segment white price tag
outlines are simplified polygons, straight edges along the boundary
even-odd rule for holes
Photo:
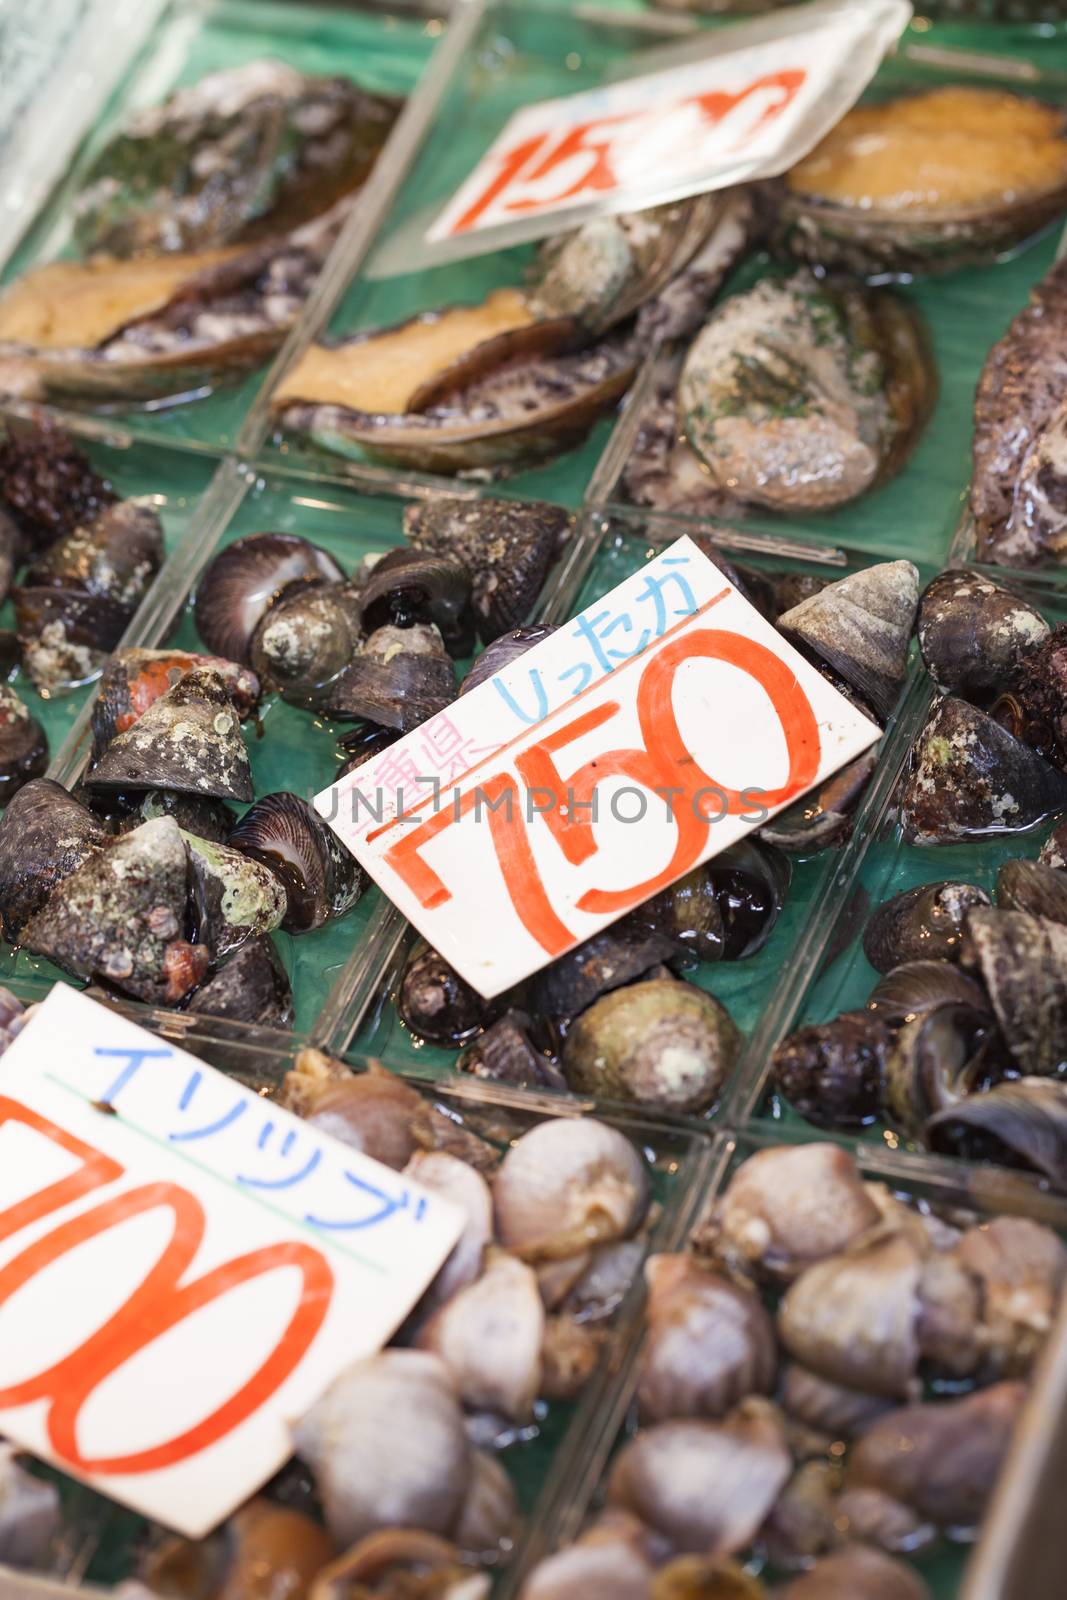
[[[499,994],[748,833],[877,741],[881,730],[838,693],[737,590],[687,536],[682,538],[567,625],[315,799],[317,809],[384,891],[469,983],[487,998]]]
[[[383,1347],[439,1269],[464,1226],[459,1208],[275,1106],[199,1060],[59,983],[0,1060],[0,1433],[102,1492],[193,1538],[205,1535],[272,1475],[292,1453],[289,1428],[346,1365]]]
[[[777,175],[800,160],[854,104],[913,15],[910,0],[817,0],[811,5],[702,35],[671,51],[672,61],[661,69],[517,110],[429,227],[423,223],[424,258],[413,262],[408,234],[391,241],[375,271],[401,271],[546,235],[603,211],[635,209]]]

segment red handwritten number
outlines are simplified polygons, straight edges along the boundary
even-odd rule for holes
[[[606,751],[566,776],[555,762],[556,753],[609,721],[619,711],[619,702],[607,701],[543,736],[514,759],[516,768],[530,790],[544,789],[557,798],[571,790],[574,808],[566,810],[557,804],[542,813],[565,859],[575,867],[592,858],[597,848],[589,807],[595,788],[608,777],[622,777],[653,792],[675,793],[672,815],[678,837],[671,858],[660,872],[623,890],[587,890],[577,902],[578,908],[598,915],[622,911],[643,901],[697,864],[711,826],[697,804],[701,790],[715,788],[725,796],[728,814],[742,814],[748,807],[743,791],[730,788],[701,768],[684,742],[674,710],[673,691],[677,672],[685,661],[695,658],[724,661],[751,676],[767,694],[785,737],[789,766],[784,784],[762,796],[764,806],[780,806],[809,787],[817,775],[820,753],[818,723],[804,690],[788,666],[770,649],[737,633],[703,628],[678,636],[654,654],[640,676],[636,705],[644,747]],[[497,775],[481,788],[488,801],[491,836],[509,898],[527,929],[549,955],[559,955],[576,938],[555,913],[530,848],[515,784],[507,775]],[[386,852],[386,859],[425,908],[434,909],[451,898],[451,891],[419,851],[456,819],[453,809],[445,807],[411,830]],[[460,817],[476,803],[475,788],[461,796]],[[511,813],[491,807],[511,793]]]
[[[0,1407],[16,1406],[39,1400],[49,1401],[47,1432],[57,1457],[80,1471],[134,1474],[159,1470],[195,1455],[245,1421],[279,1388],[300,1362],[320,1328],[329,1307],[334,1281],[330,1266],[318,1250],[298,1242],[278,1243],[237,1257],[190,1281],[181,1282],[203,1240],[206,1219],[199,1201],[186,1190],[172,1183],[155,1183],[128,1190],[56,1226],[0,1268],[0,1307],[35,1275],[87,1240],[103,1235],[131,1217],[164,1207],[171,1212],[173,1232],[162,1254],[124,1304],[72,1352],[41,1372],[0,1390]],[[300,1274],[301,1296],[280,1339],[248,1380],[207,1417],[168,1441],[124,1456],[86,1457],[77,1444],[78,1417],[98,1387],[136,1355],[197,1311],[250,1281],[285,1268]],[[123,1166],[28,1108],[0,1096],[0,1122],[21,1121],[80,1159],[82,1169],[0,1214],[0,1238],[7,1237],[83,1195],[124,1175]]]

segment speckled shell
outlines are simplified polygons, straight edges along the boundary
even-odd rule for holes
[[[43,907],[53,889],[110,840],[110,833],[97,817],[53,780],[38,778],[29,783],[15,796],[0,819],[0,917],[4,938],[14,943],[31,917]]]
[[[905,963],[923,960],[958,960],[962,939],[963,922],[967,911],[976,905],[990,905],[990,897],[983,889],[964,883],[944,881],[915,887],[891,898],[878,907],[868,921],[863,937],[864,955],[877,972],[885,973]]]
[[[236,709],[224,678],[212,668],[195,668],[155,701],[127,731],[114,737],[85,781],[91,789],[129,790],[162,788],[245,802],[253,800],[252,775]]]
[[[777,625],[786,637],[805,645],[823,659],[868,701],[880,718],[887,719],[897,700],[906,674],[908,649],[918,603],[918,569],[909,561],[876,563],[825,587],[779,616]]]
[[[917,632],[922,658],[932,678],[942,690],[972,698],[987,695],[1007,686],[1021,660],[1051,635],[1049,625],[1034,606],[1016,596],[1008,587],[976,572],[960,569],[942,573],[925,588],[919,606]]]

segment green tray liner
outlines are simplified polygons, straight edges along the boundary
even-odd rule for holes
[[[445,26],[440,17],[399,0],[395,6],[294,4],[281,0],[171,0],[120,86],[108,101],[83,142],[68,177],[45,206],[3,272],[0,284],[6,284],[28,269],[73,252],[68,235],[73,203],[91,161],[134,108],[161,100],[172,89],[196,82],[207,74],[271,56],[307,73],[347,76],[369,90],[409,96],[413,92]],[[220,452],[233,447],[242,422],[263,382],[263,368],[192,403],[124,407],[119,403],[103,408],[140,436],[184,446],[205,446]]]

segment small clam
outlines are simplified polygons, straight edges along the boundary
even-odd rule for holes
[[[345,575],[330,553],[296,535],[272,532],[248,535],[225,547],[205,569],[197,585],[195,615],[197,631],[209,651],[247,666],[253,634],[264,615],[290,583],[311,580],[342,583]]]
[[[94,764],[115,736],[128,730],[149,707],[188,672],[196,668],[211,668],[223,677],[239,716],[246,717],[254,710],[259,698],[260,687],[254,673],[234,662],[178,650],[132,649],[116,650],[108,659],[101,676],[92,712],[93,742],[91,760]]]
[[[555,1061],[536,1048],[529,1037],[530,1019],[524,1012],[509,1009],[469,1043],[456,1061],[456,1069],[486,1081],[498,1082],[526,1088],[547,1088],[565,1091],[567,1084]]]
[[[1050,627],[1038,610],[1002,584],[975,572],[958,568],[941,573],[924,590],[919,607],[917,633],[923,662],[941,691],[978,699],[997,692],[1011,682],[1021,662],[1049,637]]]
[[[434,1044],[456,1047],[489,1024],[493,1015],[493,1007],[462,979],[440,954],[420,941],[413,947],[402,976],[396,1002],[399,1016],[413,1034]]]
[[[900,1233],[854,1246],[841,1254],[813,1264],[790,1286],[778,1310],[778,1337],[793,1358],[825,1378],[865,1392],[891,1398],[904,1398],[912,1392],[919,1361],[916,1327],[916,1302],[922,1260],[911,1240]]]
[[[0,921],[5,939],[14,944],[31,917],[42,908],[53,890],[94,853],[110,842],[110,834],[97,817],[54,781],[38,777],[16,793],[0,820]]]
[[[482,651],[460,682],[459,695],[467,693],[506,668],[515,660],[556,631],[553,626],[541,624],[516,628],[500,635]]]
[[[891,1028],[944,1005],[961,1005],[991,1014],[988,997],[980,984],[953,962],[941,959],[907,962],[882,976],[872,990],[867,1003],[868,1009],[882,1022]]]
[[[650,1423],[685,1417],[722,1417],[749,1394],[771,1392],[778,1360],[773,1325],[756,1294],[722,1276],[704,1270],[685,1255],[657,1255],[649,1258],[644,1269],[649,1291],[647,1329],[637,1396],[642,1422]]]
[[[919,599],[918,570],[912,563],[902,560],[875,564],[828,585],[778,617],[777,626],[787,637],[809,648],[860,693],[883,721],[890,715],[899,696],[906,672],[908,649]]]
[[[471,1457],[461,1410],[444,1362],[422,1351],[389,1349],[347,1367],[293,1428],[294,1448],[313,1470],[331,1534],[343,1547],[383,1527],[412,1527],[434,1533],[448,1533],[458,1517],[466,1490]],[[373,1474],[365,1471],[368,1460],[376,1462]]]
[[[526,1002],[534,1014],[562,1020],[580,1015],[602,996],[631,983],[674,956],[686,937],[678,923],[687,920],[691,923],[718,917],[717,905],[709,912],[706,905],[694,907],[689,897],[687,880],[682,880],[677,898],[669,889],[632,913],[586,940],[546,966],[531,979],[525,989]]]
[[[195,940],[208,946],[214,961],[222,961],[251,939],[269,933],[281,924],[287,912],[287,893],[277,875],[261,862],[232,848],[182,833],[188,851]]]
[[[1004,862],[998,870],[995,895],[998,908],[1020,911],[1061,924],[1067,923],[1067,873],[1042,863],[1023,859]]]
[[[886,1054],[891,1040],[881,1019],[869,1011],[845,1012],[825,1023],[802,1027],[781,1041],[773,1052],[774,1080],[778,1090],[803,1117],[821,1127],[840,1129],[860,1127],[874,1120],[879,1113]]]
[[[253,938],[243,945],[191,995],[185,1009],[189,1013],[284,1030],[291,1027],[295,1016],[294,996],[288,975],[269,938]]]
[[[0,681],[0,806],[6,805],[14,795],[30,781],[43,775],[48,765],[49,753],[48,741],[42,726],[11,687]]]
[[[492,1181],[498,1239],[521,1258],[534,1263],[565,1259],[587,1247],[626,1238],[636,1230],[649,1204],[649,1179],[643,1160],[628,1139],[614,1128],[595,1119],[552,1118],[532,1127],[510,1147]]]
[[[293,582],[265,613],[254,631],[249,646],[249,656],[256,673],[289,702],[313,709],[325,699],[335,678],[350,664],[359,647],[360,635],[357,602],[347,585],[311,580]]]
[[[789,1282],[812,1264],[839,1253],[879,1223],[881,1213],[859,1175],[854,1158],[833,1143],[811,1143],[797,1147],[779,1146],[754,1153],[734,1172],[726,1189],[690,1239],[699,1259],[710,1259],[739,1274]]]
[[[945,843],[1024,828],[1067,806],[1067,778],[989,717],[964,701],[947,695],[935,705],[913,751],[911,768],[902,793],[900,812],[905,840],[915,844]]]
[[[683,1112],[705,1110],[713,1104],[737,1060],[743,1039],[723,1005],[702,990],[672,979],[653,979],[606,993],[583,1013],[566,1036],[562,1061],[565,1077],[574,1090],[633,1101],[642,1105]]]
[[[998,1053],[999,1042],[987,1014],[964,1004],[945,1004],[915,1017],[898,1029],[887,1052],[884,1068],[884,1102],[888,1119],[910,1137],[919,1138],[929,1118],[946,1107],[956,1104],[980,1085],[982,1074],[990,1069]]]
[[[155,1004],[175,1004],[205,976],[210,954],[205,947],[188,943],[183,936],[188,865],[185,845],[176,823],[169,817],[145,823],[83,859],[21,930],[20,944],[78,976],[107,982],[127,994]]]
[[[485,1255],[493,1235],[493,1205],[491,1192],[483,1176],[467,1163],[444,1151],[417,1149],[407,1162],[403,1170],[418,1183],[439,1194],[462,1209],[466,1216],[465,1226],[459,1240],[434,1279],[425,1299],[433,1306],[442,1305],[461,1289],[475,1282],[481,1274]],[[364,1082],[369,1075],[365,1075],[356,1082]]]
[[[402,629],[416,623],[436,625],[450,654],[463,657],[472,651],[474,641],[470,621],[471,576],[466,565],[451,551],[396,547],[376,560],[356,597],[356,609],[362,631],[367,635],[388,624]]]
[[[1052,1073],[1067,1061],[1067,927],[1020,911],[979,908],[967,914],[965,962],[979,970],[994,1009],[1006,1047],[1021,1072],[1036,1075]]]
[[[789,1582],[778,1594],[777,1600],[930,1600],[930,1593],[925,1583],[912,1567],[863,1544],[855,1544],[821,1557],[807,1572]]]
[[[99,476],[84,453],[50,419],[26,428],[9,420],[6,436],[0,442],[0,499],[28,549],[40,549],[92,522],[104,510],[118,499],[109,483]]]
[[[405,511],[404,530],[414,548],[446,554],[463,563],[471,575],[471,596],[479,637],[487,645],[525,624],[542,588],[550,568],[574,526],[573,516],[559,507],[541,501],[469,500],[438,496],[410,504]]]
[[[321,709],[326,715],[341,720],[364,720],[402,733],[411,731],[450,704],[456,695],[454,666],[435,625],[418,624],[402,628],[387,623],[365,639],[358,654],[331,684]]]
[[[249,760],[238,717],[225,677],[210,667],[196,667],[153,702],[129,728],[112,739],[85,780],[91,790],[165,789],[239,801],[252,801],[253,790]]]
[[[1036,234],[1067,207],[1067,138],[1061,109],[1036,98],[981,85],[948,84],[854,107],[787,176],[777,227],[778,244],[794,257],[826,267],[842,266],[866,274],[945,272],[972,261],[990,260]]]
[[[783,1370],[780,1391],[780,1403],[789,1416],[799,1421],[809,1428],[834,1439],[849,1438],[864,1426],[888,1409],[891,1402],[881,1397],[851,1388],[824,1377],[795,1362],[789,1362]]]
[[[906,890],[880,905],[870,918],[863,936],[864,955],[877,972],[886,973],[905,963],[924,960],[958,960],[965,913],[974,906],[991,904],[985,890],[966,883],[943,881]]]
[[[230,834],[228,845],[270,869],[281,881],[287,897],[287,910],[281,925],[288,933],[301,934],[319,927],[327,921],[341,916],[356,902],[365,887],[366,877],[353,856],[343,847],[333,832],[299,796],[284,791],[263,796],[248,810]]]
[[[870,1424],[855,1441],[848,1457],[846,1487],[877,1489],[941,1528],[958,1536],[968,1536],[979,1526],[1028,1391],[1022,1383],[1005,1381],[963,1397],[906,1406],[890,1412]]]
[[[36,1566],[42,1559],[60,1528],[61,1516],[59,1496],[55,1485],[35,1477],[22,1466],[15,1447],[0,1442],[0,1562],[19,1568]]]
[[[923,1132],[924,1143],[935,1152],[1039,1173],[1058,1189],[1067,1189],[1067,1084],[1041,1077],[1025,1077],[1004,1083],[943,1110],[929,1120]]]
[[[536,1277],[531,1268],[506,1251],[489,1249],[482,1275],[450,1297],[419,1330],[418,1345],[443,1359],[463,1404],[472,1410],[487,1410],[518,1423],[529,1422],[541,1381],[541,1352],[545,1324],[544,1311]]]
[[[133,501],[124,501],[102,510],[91,522],[64,535],[34,560],[14,593],[17,630],[23,649],[23,664],[40,692],[47,696],[89,680],[98,671],[107,652],[116,646],[163,561],[163,532],[156,512]]]
[[[790,1474],[792,1462],[775,1409],[760,1399],[747,1399],[722,1422],[688,1419],[663,1422],[637,1434],[617,1455],[609,1477],[608,1502],[634,1513],[677,1551],[721,1556],[739,1551],[749,1543],[773,1505]]]

